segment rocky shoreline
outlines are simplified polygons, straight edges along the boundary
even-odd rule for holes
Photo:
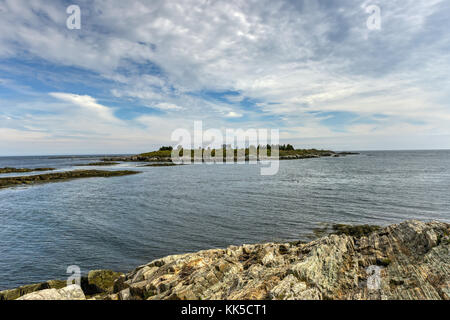
[[[11,173],[25,173],[41,171],[52,171],[56,169],[54,168],[16,168],[7,167],[3,168],[0,168],[0,174]]]
[[[81,280],[81,286],[73,285],[65,287],[63,282],[53,281],[0,292],[0,300],[10,300],[14,299],[29,300],[93,299],[102,300],[155,300],[176,299],[199,300],[222,299],[230,300],[247,299],[343,300],[377,300],[381,299],[394,300],[450,300],[450,224],[442,222],[422,222],[413,220],[383,228],[366,226],[353,226],[338,225],[334,233],[310,242],[272,243],[245,245],[170,256],[155,260],[126,274],[103,270],[92,271]]]
[[[52,173],[28,176],[18,176],[6,177],[0,178],[0,189],[5,188],[26,185],[55,182],[60,182],[68,180],[84,178],[99,177],[112,177],[130,175],[139,173],[141,172],[128,170],[114,171],[90,170],[76,170],[72,171],[69,171]]]
[[[328,150],[318,150],[314,149],[306,150],[298,149],[300,150],[284,151],[280,151],[279,156],[279,160],[289,160],[306,159],[326,157],[341,157],[351,155],[357,155],[360,153],[352,152],[336,152]],[[118,161],[123,162],[172,162],[171,151],[156,151],[147,153],[130,156],[108,157],[102,158],[101,161],[110,162]],[[212,161],[207,158],[200,158],[199,161],[207,162]],[[191,158],[193,162],[196,159],[192,151],[192,155]],[[248,155],[245,156],[245,161],[249,161],[250,159]],[[223,161],[231,161],[224,156]],[[238,157],[234,155],[234,161],[238,161]],[[251,160],[260,160],[259,158]],[[234,150],[235,154],[236,150]]]
[[[100,162],[97,162],[81,164],[76,164],[73,166],[114,166],[119,164],[121,163],[115,162],[111,162],[104,161]]]

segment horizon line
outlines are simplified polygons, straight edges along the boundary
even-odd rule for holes
[[[112,153],[90,154],[41,154],[9,155],[0,155],[0,158],[15,157],[59,157],[57,156],[66,157],[72,157],[79,156],[83,157],[106,156],[121,156],[136,155],[147,152],[153,152],[151,151],[143,151],[145,152],[129,153]],[[372,149],[360,150],[352,149],[338,150],[326,149],[335,152],[406,152],[411,151],[409,152],[420,151],[450,151],[450,148],[443,148],[437,149],[432,149]],[[314,149],[316,148],[304,148],[307,149]],[[294,150],[302,150],[302,148]],[[326,150],[324,149],[316,149],[318,150]]]

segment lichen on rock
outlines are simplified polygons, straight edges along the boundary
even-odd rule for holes
[[[435,300],[450,300],[450,266],[449,243],[450,225],[442,222],[422,222],[413,220],[383,228],[340,228],[351,231],[324,236],[309,243],[296,242],[255,244],[229,247],[224,249],[205,250],[194,253],[168,256],[138,267],[129,273],[123,274],[105,270],[93,271],[82,282],[83,293],[91,299],[124,300],[158,300],[162,299],[207,300],[273,299],[310,300],[330,299],[363,300],[387,299],[392,300],[426,299]],[[82,298],[78,289],[50,289],[46,283],[0,292],[0,299],[15,299],[26,292],[22,299],[44,299],[57,298],[59,294],[61,299]]]
[[[93,270],[88,273],[87,280],[87,284],[92,292],[97,293],[113,293],[114,289],[114,283],[123,273],[116,272],[109,270]]]
[[[234,246],[224,249],[207,250],[189,254],[170,256],[153,261],[125,275],[121,280],[121,291],[116,290],[114,298],[125,299],[292,299],[300,300],[335,299],[449,299],[449,275],[450,257],[448,253],[448,243],[449,223],[409,221],[404,223],[383,228],[339,228],[349,231],[353,236],[343,232],[326,236],[306,244],[300,243],[274,243]],[[380,286],[375,290],[366,285],[371,275],[368,271],[369,266],[374,266],[380,270]]]
[[[41,290],[48,289],[58,289],[62,288],[66,286],[66,281],[55,280],[51,280],[46,282],[22,286],[17,288],[8,290],[0,291],[0,300],[14,300],[24,295]]]
[[[18,300],[85,300],[86,298],[80,286],[76,285],[72,285],[59,289],[46,289],[27,294],[17,299]]]

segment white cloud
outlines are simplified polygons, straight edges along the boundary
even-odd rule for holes
[[[10,143],[17,142],[29,142],[33,143],[41,141],[44,139],[49,138],[49,135],[45,133],[27,130],[20,130],[8,128],[0,128],[0,135],[2,138],[2,143],[6,142]]]
[[[159,109],[168,111],[173,110],[183,110],[184,108],[175,104],[167,103],[160,103],[153,106]]]
[[[382,131],[408,135],[411,128],[426,134],[448,135],[450,85],[447,79],[450,71],[450,36],[442,25],[449,13],[449,6],[445,1],[433,0],[377,1],[382,10],[382,30],[374,32],[367,29],[365,23],[368,15],[363,8],[369,1],[359,4],[350,1],[322,4],[317,1],[198,1],[194,0],[178,1],[78,1],[82,11],[82,29],[76,32],[65,29],[65,2],[6,0],[0,3],[0,59],[22,56],[31,59],[41,59],[56,66],[76,67],[98,74],[101,79],[111,82],[105,91],[120,101],[157,108],[172,115],[175,111],[187,119],[203,119],[210,124],[222,125],[221,119],[246,117],[249,121],[241,125],[262,127],[272,125],[270,116],[284,119],[276,124],[289,133],[286,137],[305,136],[312,138],[343,137],[342,133],[320,122],[322,112],[350,112],[361,116],[384,115],[390,119],[376,124],[347,124],[342,129],[348,137],[366,134],[375,136]],[[142,137],[136,125],[143,125],[142,118],[134,121],[118,120],[113,109],[100,103],[93,96],[56,92],[49,94],[62,104],[33,105],[52,112],[59,106],[61,114],[48,116],[40,124],[28,123],[29,128],[44,128],[56,133],[88,136],[94,134],[111,137],[123,127]],[[5,112],[19,128],[23,118],[11,117],[13,103],[5,100],[0,106],[0,111]],[[214,101],[195,94],[210,91],[225,92],[223,101]],[[29,89],[2,77],[0,85],[29,94]],[[247,97],[259,102],[251,109],[237,107]],[[61,117],[81,120],[97,129],[71,121],[61,121]],[[238,96],[225,93],[229,91],[239,92]],[[268,117],[267,121],[258,120],[260,116]],[[171,117],[165,116],[165,122],[170,122]]]
[[[243,96],[239,95],[225,95],[225,97],[228,101],[238,103],[236,102],[241,102],[244,98]]]
[[[228,112],[225,116],[227,118],[239,118],[243,116],[242,114],[232,111]]]
[[[88,111],[96,114],[100,118],[107,121],[114,122],[120,121],[114,116],[113,111],[109,108],[98,103],[93,97],[86,95],[81,95],[66,93],[54,92],[49,95],[60,100],[68,102],[83,108]]]

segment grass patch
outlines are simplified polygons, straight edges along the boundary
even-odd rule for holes
[[[144,165],[143,167],[160,167],[177,166],[182,164],[177,164],[170,162],[166,162],[168,163],[157,163]]]
[[[169,150],[158,150],[160,151],[155,151],[144,153],[137,155],[140,157],[171,157],[171,151]]]

